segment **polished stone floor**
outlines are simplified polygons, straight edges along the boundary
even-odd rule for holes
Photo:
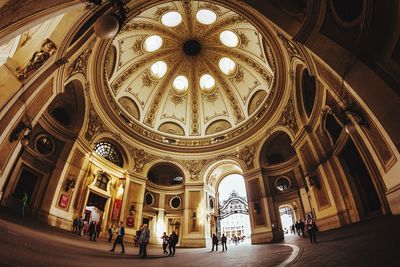
[[[374,219],[335,230],[324,232],[318,234],[318,244],[311,244],[307,238],[291,235],[287,236],[284,242],[273,244],[258,245],[242,244],[236,246],[230,245],[227,252],[210,252],[210,248],[198,249],[188,249],[178,248],[175,257],[164,257],[161,252],[161,248],[157,246],[150,246],[147,259],[142,259],[137,256],[138,249],[132,246],[132,240],[126,239],[126,254],[121,254],[118,246],[115,253],[109,252],[111,245],[102,238],[95,242],[89,241],[87,237],[83,237],[27,219],[22,219],[9,216],[0,212],[0,266],[163,266],[261,266],[283,266],[287,265],[304,266],[399,266],[400,230],[400,217],[387,216]]]

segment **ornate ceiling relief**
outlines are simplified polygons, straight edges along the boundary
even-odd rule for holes
[[[93,107],[91,107],[89,114],[88,127],[86,132],[85,135],[86,140],[90,142],[95,135],[100,132],[104,129],[104,124],[97,113]]]
[[[92,52],[95,41],[95,39],[89,43],[89,44],[83,52],[70,64],[68,68],[67,74],[68,78],[77,73],[81,73],[86,76],[86,72],[89,58]]]
[[[156,158],[155,157],[155,156],[147,152],[142,149],[138,149],[133,147],[129,147],[129,151],[131,156],[132,156],[134,163],[134,171],[139,172],[137,173],[142,173],[143,170],[146,164],[147,164]]]
[[[289,127],[295,134],[298,132],[298,125],[294,110],[293,102],[292,97],[290,97],[284,109],[280,118],[277,123],[277,124]]]
[[[115,50],[116,68],[108,68],[112,73],[106,75],[106,84],[111,90],[110,98],[114,98],[115,111],[125,117],[124,121],[136,130],[142,127],[146,135],[160,134],[164,140],[173,138],[177,144],[205,144],[213,141],[195,141],[200,137],[216,138],[220,135],[227,135],[234,130],[244,126],[268,101],[268,97],[272,91],[274,75],[273,69],[265,59],[263,37],[244,17],[224,7],[207,2],[197,1],[175,1],[153,7],[130,19],[113,41],[111,50]],[[264,94],[257,94],[257,106],[250,102],[254,95],[261,90]],[[185,140],[178,139],[183,136]]]
[[[281,40],[287,51],[291,57],[295,57],[302,58],[300,52],[294,43],[287,38],[282,33],[278,33],[278,36]]]

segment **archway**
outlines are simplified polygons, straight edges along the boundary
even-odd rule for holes
[[[222,235],[223,233],[227,238],[228,244],[233,243],[237,245],[243,242],[247,242],[250,240],[251,232],[249,213],[247,201],[247,196],[244,179],[241,174],[231,174],[224,177],[219,184],[218,188],[217,188],[219,204],[219,229],[218,234]]]

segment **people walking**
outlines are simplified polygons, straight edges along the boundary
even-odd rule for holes
[[[108,229],[108,236],[109,234],[108,242],[111,242],[112,241],[113,233],[114,235],[114,230],[112,226],[110,225]]]
[[[147,245],[149,241],[150,237],[150,231],[147,226],[147,224],[143,224],[143,228],[140,234],[139,239],[139,244],[142,257],[142,258],[146,258],[147,256]]]
[[[305,230],[304,232],[305,228],[305,224],[300,218],[299,223],[299,229],[303,237],[305,237]]]
[[[214,251],[214,246],[216,247],[216,251],[218,251],[218,241],[219,243],[218,237],[214,234],[213,233],[212,240],[212,251]]]
[[[91,241],[96,241],[96,223],[97,222],[93,221],[89,224],[89,237]]]
[[[222,252],[227,251],[227,239],[225,235],[223,234],[222,233],[221,241],[222,247],[222,251],[224,251]]]
[[[168,255],[167,249],[169,241],[169,236],[165,233],[167,232],[164,232],[162,238],[161,236],[162,242],[163,254],[166,255]]]
[[[96,236],[98,239],[101,232],[101,226],[100,222],[96,222]]]
[[[78,230],[79,226],[78,228],[79,221],[78,217],[75,217],[73,221],[72,233],[77,233],[78,231]]]
[[[78,225],[77,223],[78,229],[77,234],[79,235],[83,235],[84,221],[81,215],[80,218],[78,220]]]
[[[314,220],[310,214],[308,214],[306,222],[306,227],[308,234],[310,238],[311,243],[317,243],[316,238],[316,233],[318,230]]]
[[[169,256],[175,256],[176,246],[179,240],[179,236],[177,235],[175,231],[172,231],[172,233],[169,238]]]
[[[122,249],[121,253],[125,253],[124,245],[123,243],[123,239],[125,232],[123,224],[122,220],[119,224],[119,226],[116,239],[115,240],[112,249],[109,251],[114,252],[116,245],[116,244],[120,244]]]

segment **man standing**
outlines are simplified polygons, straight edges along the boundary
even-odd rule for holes
[[[227,239],[225,235],[223,233],[221,239],[222,249],[223,253],[225,249],[227,252],[227,246],[226,242],[227,244]]]
[[[216,247],[216,251],[218,251],[218,243],[219,241],[216,235],[214,234],[213,233],[212,240],[212,251],[214,251],[214,246]]]
[[[72,233],[77,233],[79,226],[78,228],[78,224],[79,222],[78,217],[75,217],[73,221],[73,226]]]
[[[84,220],[83,219],[81,215],[78,221],[78,229],[77,234],[79,235],[83,235]]]
[[[113,226],[110,225],[108,229],[109,239],[108,237],[108,242],[111,242],[114,232]]]
[[[172,231],[172,233],[169,238],[169,256],[175,256],[176,246],[179,240],[179,236],[177,235],[175,231]]]
[[[115,240],[112,249],[110,251],[113,253],[117,243],[121,245],[122,249],[122,252],[120,253],[125,253],[123,241],[123,237],[125,233],[124,228],[122,220],[119,225],[119,226],[116,239]]]
[[[142,258],[146,258],[147,256],[147,252],[146,248],[150,238],[150,231],[147,226],[147,224],[143,224],[143,227],[141,233],[139,237],[139,242],[140,250],[142,253]]]
[[[305,236],[305,230],[304,232],[305,228],[305,224],[300,218],[299,223],[299,228],[301,233],[304,238]]]
[[[24,191],[23,196],[21,200],[21,216],[24,217],[25,209],[26,205],[27,207],[28,200],[28,196],[26,192],[25,193]]]

